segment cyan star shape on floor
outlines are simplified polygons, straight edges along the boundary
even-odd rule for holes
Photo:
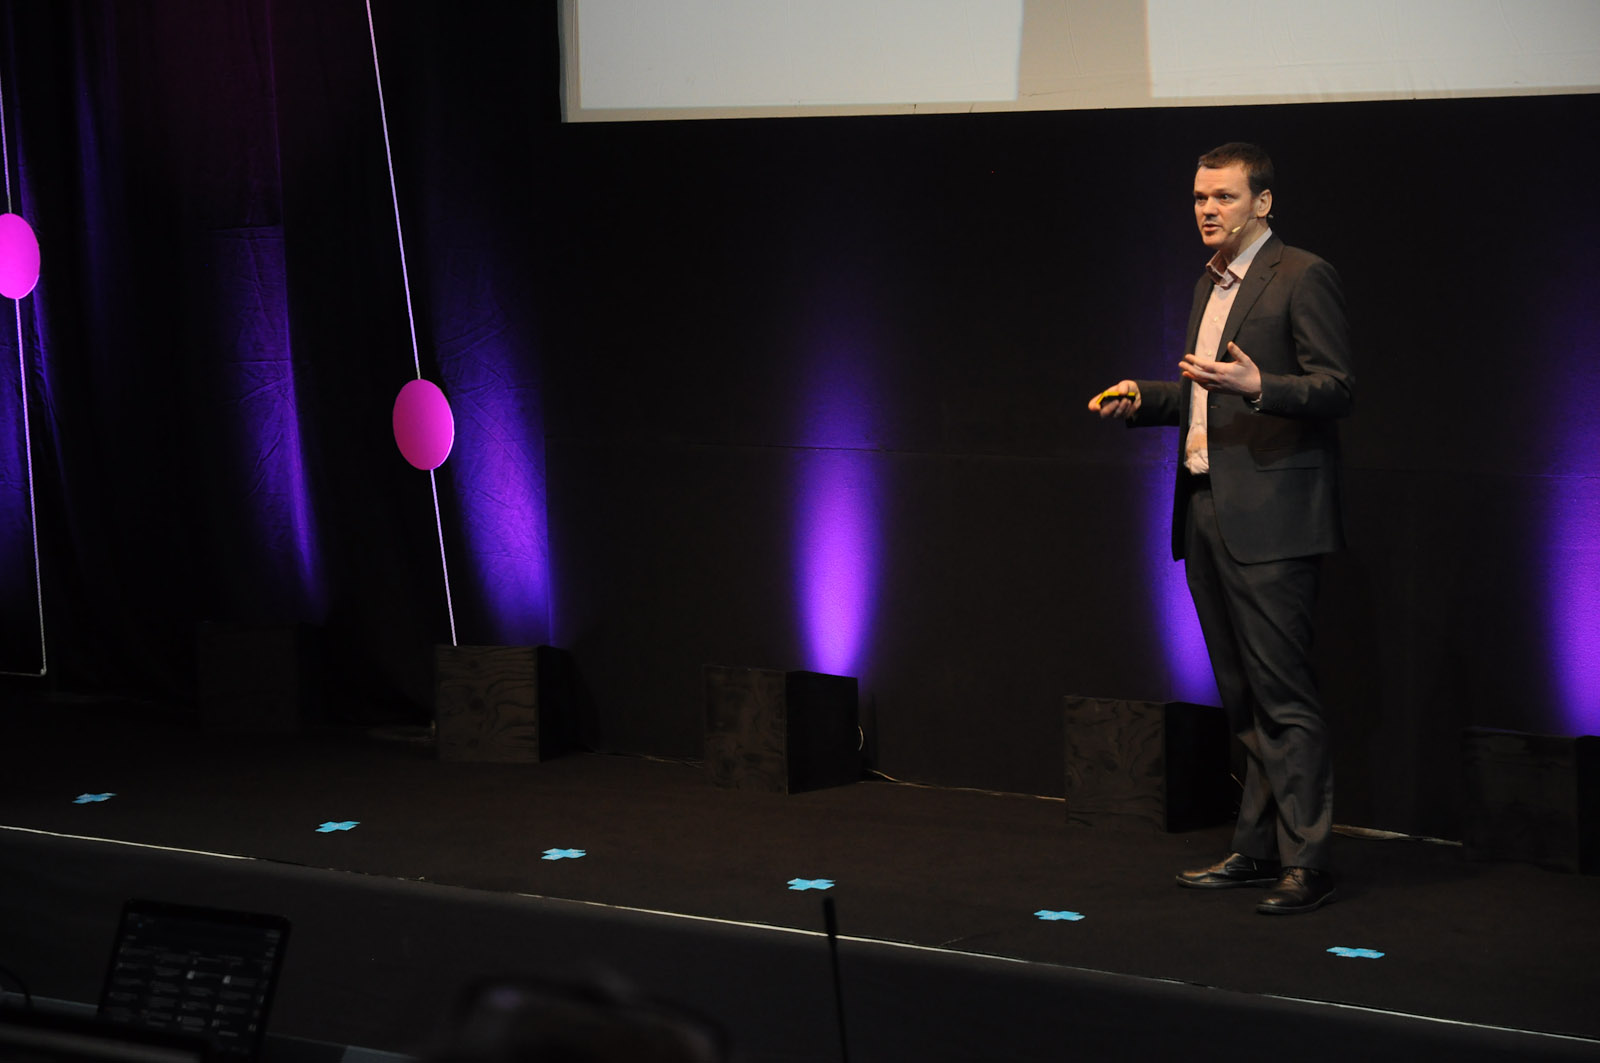
[[[105,793],[85,793],[80,795],[74,799],[74,803],[83,804],[101,802],[105,801],[116,795],[110,791]]]
[[[1064,911],[1041,910],[1034,913],[1039,920],[1050,921],[1079,921],[1085,918],[1083,914],[1072,911]]]
[[[834,886],[834,881],[829,879],[806,879],[797,878],[790,880],[787,884],[790,890],[800,891],[809,890],[827,890]]]
[[[1376,959],[1386,955],[1383,952],[1365,948],[1334,947],[1326,950],[1330,953],[1343,957]]]
[[[347,831],[352,829],[358,825],[359,821],[329,821],[322,824],[316,828],[317,832],[328,833],[339,831]]]
[[[586,850],[580,849],[565,849],[553,848],[545,851],[542,857],[543,860],[577,859],[586,856]]]

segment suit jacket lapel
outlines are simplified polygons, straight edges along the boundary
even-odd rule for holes
[[[1206,273],[1196,285],[1186,337],[1185,353],[1193,353],[1197,344],[1198,331],[1214,285]],[[1179,447],[1180,461],[1183,452],[1185,431],[1189,422],[1192,390],[1188,381],[1180,377],[1179,416],[1179,423],[1183,430],[1179,432]]]
[[[1242,281],[1219,339],[1218,360],[1232,360],[1226,346],[1234,339],[1253,305],[1271,280],[1282,257],[1283,243],[1277,236],[1273,235],[1256,255]]]

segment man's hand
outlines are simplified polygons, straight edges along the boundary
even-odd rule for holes
[[[1123,380],[1095,396],[1088,402],[1088,409],[1104,418],[1131,418],[1140,407],[1142,401],[1137,384],[1131,380]]]
[[[1251,401],[1258,399],[1261,393],[1261,375],[1258,367],[1235,343],[1229,342],[1228,349],[1233,361],[1202,361],[1191,353],[1185,354],[1180,366],[1181,376],[1201,385],[1205,390],[1240,395]]]

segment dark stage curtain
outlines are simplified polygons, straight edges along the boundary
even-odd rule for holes
[[[6,98],[24,213],[40,236],[45,265],[39,290],[25,303],[46,570],[45,605],[54,683],[184,702],[192,695],[196,636],[202,625],[311,624],[326,632],[333,715],[407,719],[429,705],[431,647],[451,634],[427,475],[402,462],[389,433],[389,405],[415,371],[366,14],[361,3],[167,1],[6,5]],[[531,5],[448,14],[434,5],[378,5],[375,13],[423,374],[452,393],[461,460],[437,474],[462,641],[534,643],[547,640],[540,415],[530,225],[541,179],[525,130],[552,115],[534,101],[553,90],[553,17]],[[27,669],[40,639],[30,628],[31,574],[26,586],[7,587],[6,667]],[[460,502],[481,509],[486,493],[501,513],[493,527],[463,528]],[[20,572],[24,542],[9,536],[7,573]]]

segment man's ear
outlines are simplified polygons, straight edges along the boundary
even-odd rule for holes
[[[1258,197],[1256,203],[1255,216],[1259,218],[1264,218],[1270,215],[1271,211],[1272,195],[1272,190],[1269,188],[1262,191]]]

